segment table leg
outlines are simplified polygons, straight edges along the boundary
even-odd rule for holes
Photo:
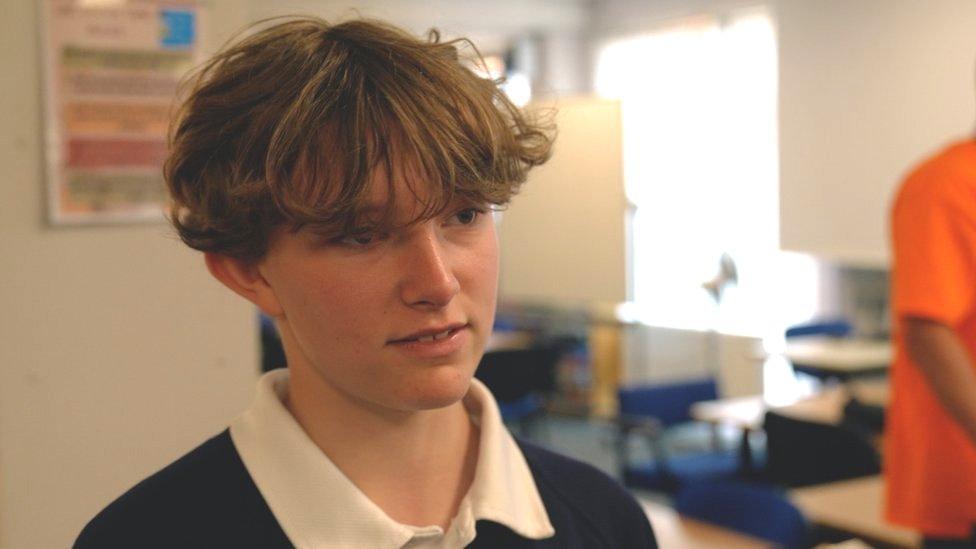
[[[750,478],[754,476],[756,472],[754,468],[753,456],[751,448],[750,437],[750,429],[741,429],[742,435],[739,451],[740,471],[743,476],[747,478]]]

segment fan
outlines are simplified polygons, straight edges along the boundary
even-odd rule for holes
[[[719,260],[719,271],[714,278],[701,284],[717,304],[721,303],[723,293],[726,287],[732,284],[737,284],[738,278],[736,265],[732,257],[727,253],[723,252]]]

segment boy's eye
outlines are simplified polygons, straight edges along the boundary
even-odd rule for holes
[[[378,240],[378,236],[374,231],[367,229],[362,229],[346,234],[337,239],[338,242],[345,245],[356,247],[366,247]]]
[[[472,224],[483,211],[476,208],[466,208],[456,213],[455,217],[460,225],[467,225]]]
[[[367,245],[372,242],[373,236],[369,234],[365,235],[357,235],[348,237],[348,241],[349,240],[354,243],[362,246]]]

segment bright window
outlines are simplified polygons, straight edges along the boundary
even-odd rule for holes
[[[698,329],[716,328],[725,332],[766,336],[813,315],[817,301],[816,265],[809,257],[779,252],[777,96],[777,63],[775,31],[771,18],[762,11],[725,18],[702,18],[669,26],[652,33],[606,44],[599,55],[596,84],[599,95],[621,100],[624,138],[624,173],[627,197],[631,205],[631,293],[644,321],[654,325]],[[739,283],[728,287],[719,306],[701,286],[715,276],[723,252],[735,259]]]

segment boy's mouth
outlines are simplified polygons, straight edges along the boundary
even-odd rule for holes
[[[460,323],[455,323],[450,325],[435,327],[418,331],[404,337],[391,340],[389,343],[393,344],[417,342],[426,343],[447,339],[459,331],[468,327],[468,324]]]

